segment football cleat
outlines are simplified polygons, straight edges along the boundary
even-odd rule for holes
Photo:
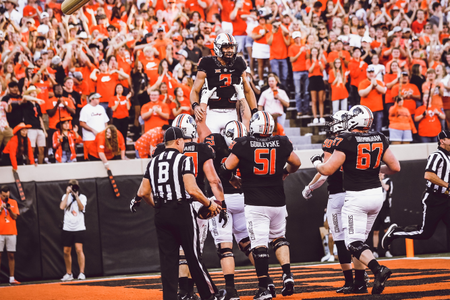
[[[374,285],[373,286],[372,290],[372,294],[381,294],[383,291],[385,287],[385,283],[389,278],[391,276],[392,272],[390,269],[385,266],[380,266],[380,267],[378,271],[375,275]]]
[[[395,238],[393,235],[393,234],[396,230],[398,227],[398,225],[394,223],[388,228],[385,234],[382,239],[381,244],[382,248],[386,250],[388,250],[389,245],[390,245]]]
[[[269,275],[268,280],[268,288],[272,296],[272,298],[276,298],[276,291],[275,286],[273,282],[273,280]]]
[[[259,287],[259,288],[255,295],[253,299],[256,300],[263,300],[272,299],[272,296],[269,290],[261,287]]]
[[[366,284],[362,284],[364,285],[354,285],[350,288],[352,289],[347,289],[343,291],[345,295],[346,294],[363,294],[368,293],[367,287]]]
[[[283,274],[283,278],[282,276],[283,282],[283,287],[281,292],[283,296],[288,296],[294,294],[294,281],[293,274],[291,273],[289,274]]]
[[[224,300],[240,300],[240,298],[236,289],[234,288],[226,288],[226,292]]]
[[[345,286],[344,284],[344,286],[336,290],[336,293],[346,293],[346,291],[349,291],[354,287],[350,286]]]

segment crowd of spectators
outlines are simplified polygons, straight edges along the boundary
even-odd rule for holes
[[[245,57],[248,63],[247,75],[258,99],[258,109],[270,110],[283,125],[290,98],[295,98],[298,119],[309,114],[314,124],[323,124],[327,114],[359,104],[367,105],[375,114],[374,130],[389,130],[391,141],[399,143],[435,141],[437,135],[450,119],[450,56],[450,34],[447,20],[450,10],[447,1],[413,0],[370,0],[366,1],[328,0],[265,0],[93,0],[71,16],[61,13],[61,0],[5,0],[0,7],[0,49],[1,53],[0,88],[0,149],[14,150],[17,157],[9,161],[24,161],[19,156],[27,156],[29,163],[76,161],[76,143],[83,143],[85,159],[100,159],[106,164],[108,158],[126,159],[124,151],[127,140],[136,142],[136,156],[143,158],[151,154],[148,148],[162,141],[163,127],[181,113],[192,113],[188,97],[196,75],[196,67],[201,57],[213,54],[213,42],[219,32],[232,33],[238,42],[237,53]],[[14,135],[18,136],[13,148],[5,146]],[[326,111],[325,100],[331,100],[330,111]],[[28,139],[22,139],[26,131]]]

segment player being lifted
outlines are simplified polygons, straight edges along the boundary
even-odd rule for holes
[[[271,115],[263,111],[259,111],[252,116],[250,123],[250,136],[235,139],[230,146],[231,153],[221,167],[221,177],[235,180],[231,170],[239,168],[242,179],[242,187],[244,194],[246,224],[251,243],[251,249],[253,256],[259,284],[259,288],[254,297],[255,300],[272,299],[272,295],[268,288],[268,262],[269,256],[268,247],[269,241],[283,270],[283,282],[282,295],[285,296],[294,294],[294,279],[290,269],[290,258],[289,243],[285,237],[286,221],[287,213],[283,183],[283,179],[289,174],[297,171],[301,163],[299,158],[293,151],[293,145],[286,136],[272,136],[274,121]]]
[[[380,171],[386,174],[394,174],[400,170],[400,164],[390,149],[388,139],[380,132],[368,132],[373,122],[373,115],[370,109],[362,105],[356,105],[349,110],[348,128],[352,132],[340,134],[333,142],[334,152],[324,164],[320,155],[312,156],[311,161],[319,173],[326,176],[333,175],[342,165],[344,173],[344,188],[346,192],[344,204],[342,208],[342,218],[345,237],[345,245],[352,255],[355,271],[355,281],[351,293],[367,293],[367,287],[364,278],[365,266],[369,267],[375,276],[372,294],[381,294],[384,289],[386,282],[392,273],[390,269],[379,264],[374,257],[370,248],[365,242],[384,201],[379,176]],[[381,166],[381,161],[386,164]]]
[[[214,51],[217,56],[207,56],[202,58],[199,62],[197,75],[190,96],[191,105],[195,113],[195,117],[198,125],[199,143],[210,133],[207,130],[208,127],[212,133],[219,133],[229,121],[234,120],[242,121],[247,128],[251,117],[250,108],[252,113],[257,111],[256,98],[247,80],[245,73],[247,67],[244,59],[240,56],[236,56],[237,46],[236,40],[232,35],[225,33],[220,33],[216,38],[214,42]],[[199,103],[201,94],[201,103]]]
[[[350,252],[346,249],[344,240],[345,240],[344,232],[342,226],[341,212],[345,197],[345,191],[343,187],[343,175],[342,170],[338,170],[330,176],[325,176],[318,173],[314,176],[313,180],[306,186],[302,193],[305,199],[312,198],[312,192],[320,187],[327,180],[329,196],[326,213],[330,231],[337,248],[339,261],[345,278],[345,283],[343,287],[337,289],[336,293],[345,293],[351,290],[353,285],[353,280],[352,261]],[[330,158],[334,150],[333,143],[338,134],[342,133],[347,131],[347,125],[348,111],[342,110],[333,114],[332,121],[329,125],[330,136],[323,143],[322,147],[325,162]]]

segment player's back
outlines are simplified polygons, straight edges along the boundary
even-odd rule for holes
[[[381,187],[379,176],[380,167],[383,156],[389,145],[387,138],[382,133],[376,132],[353,132],[342,134],[335,138],[334,145],[335,150],[341,151],[345,153],[346,159],[343,165],[344,175],[344,187],[346,191],[359,191]]]
[[[225,66],[221,64],[221,63],[216,56],[206,56],[199,61],[198,70],[207,73],[206,79],[207,79],[209,89],[216,87],[217,89],[209,100],[208,104],[211,109],[222,108],[236,108],[236,99],[233,98],[236,92],[233,84],[241,84],[241,76],[246,69],[246,64],[243,58],[239,56],[235,59],[233,63]]]
[[[283,186],[283,169],[293,149],[292,144],[286,136],[273,136],[265,138],[257,138],[253,136],[238,138],[230,145],[231,152],[239,158],[239,169],[241,173],[243,190],[246,204],[268,206],[281,206],[285,205],[285,198]]]
[[[339,168],[337,171],[327,178],[328,187],[327,188],[330,194],[335,194],[345,192],[344,188],[343,187],[343,177],[342,168]],[[335,137],[330,137],[326,139],[322,145],[322,150],[331,154],[333,153],[334,149],[333,145]]]
[[[216,171],[220,176],[220,170],[222,163],[224,163],[227,157],[229,156],[230,152],[224,138],[221,134],[217,133],[213,133],[205,138],[205,142],[213,148],[215,154],[214,165]],[[227,178],[220,177],[225,194],[242,193],[242,189],[235,189],[229,182]],[[239,176],[240,178],[240,174],[236,174]]]

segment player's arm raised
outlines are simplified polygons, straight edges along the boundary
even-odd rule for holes
[[[207,111],[201,107],[199,102],[200,98],[200,92],[205,81],[206,75],[206,73],[202,71],[198,71],[197,74],[190,96],[190,100],[193,111],[194,110],[196,121],[201,121],[205,116],[205,112]]]
[[[249,106],[252,113],[253,114],[257,108],[257,103],[255,95],[248,81],[246,76],[245,75],[245,71],[241,76],[244,89],[244,92],[246,100]]]

